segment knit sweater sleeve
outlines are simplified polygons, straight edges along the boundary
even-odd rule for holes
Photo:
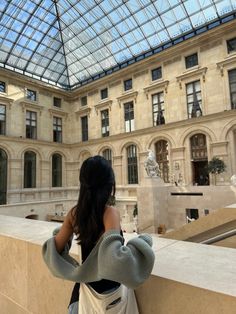
[[[122,283],[128,287],[134,288],[145,281],[151,273],[154,263],[155,256],[151,247],[152,245],[152,239],[148,234],[143,234],[130,240],[125,246],[123,243],[123,239],[119,232],[115,230],[104,232],[103,238],[100,244],[98,252],[98,263],[99,277],[106,279],[113,280]]]

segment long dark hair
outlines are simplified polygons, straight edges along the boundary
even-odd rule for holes
[[[74,229],[77,236],[78,243],[89,248],[93,247],[104,230],[103,219],[105,208],[108,203],[111,196],[115,197],[115,179],[113,170],[108,161],[104,158],[100,156],[95,156],[87,159],[82,164],[80,172],[80,189],[78,202],[75,208],[74,215]]]

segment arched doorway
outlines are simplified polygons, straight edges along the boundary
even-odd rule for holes
[[[160,169],[162,178],[166,183],[169,182],[169,161],[168,146],[168,142],[164,140],[159,140],[159,141],[155,143],[156,159]]]
[[[193,177],[193,184],[196,185],[209,185],[209,176],[207,172],[208,158],[206,139],[206,135],[200,133],[194,135],[190,138],[191,152],[192,169]]]
[[[7,200],[7,155],[5,151],[1,149],[0,150],[0,205],[5,204],[6,204]]]

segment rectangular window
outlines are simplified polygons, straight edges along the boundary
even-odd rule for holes
[[[82,141],[88,141],[88,117],[86,116],[82,117],[81,116],[81,121],[82,137]]]
[[[201,109],[202,104],[201,91],[200,81],[196,81],[186,85],[187,101],[188,114],[188,118],[192,118],[202,116],[202,107]]]
[[[61,108],[61,98],[53,97],[53,105],[56,107]]]
[[[133,102],[129,102],[129,103],[124,104],[124,112],[125,128],[125,132],[129,132],[134,131],[134,113]]]
[[[130,145],[127,149],[127,154],[128,178],[128,184],[138,184],[138,170],[137,153],[137,149],[135,145]]]
[[[124,83],[124,89],[125,91],[133,89],[132,88],[132,79],[127,79],[129,80],[125,80]]]
[[[107,109],[102,111],[101,112],[101,121],[102,133],[102,137],[110,136],[109,135],[109,110]]]
[[[5,135],[6,133],[6,106],[4,105],[0,105],[0,135]]]
[[[155,69],[154,69],[151,71],[152,75],[152,81],[157,80],[161,78],[162,78],[162,69],[163,68],[159,67]]]
[[[195,54],[193,54],[189,56],[185,57],[185,61],[186,69],[198,65],[198,56],[196,52]]]
[[[105,99],[108,98],[108,88],[104,88],[106,89],[103,89],[99,92],[101,92],[101,99]]]
[[[27,99],[32,101],[36,101],[38,99],[36,98],[37,94],[36,91],[35,91],[28,89],[27,88],[26,97]]]
[[[199,214],[198,209],[192,208],[186,208],[186,215],[187,223],[189,223],[193,221],[198,219],[199,218]]]
[[[236,52],[236,38],[232,38],[234,39],[227,40],[227,47],[228,53]]]
[[[36,139],[37,137],[37,113],[35,112],[30,111],[26,111],[26,138]]]
[[[164,109],[164,94],[165,93],[162,92],[152,95],[152,99],[153,117],[153,126],[162,125],[160,124],[165,124]]]
[[[0,92],[5,93],[6,91],[6,86],[5,82],[1,81],[0,82]]]
[[[84,97],[81,97],[80,101],[81,99],[81,106],[87,106],[87,96],[82,96]]]
[[[231,109],[236,109],[236,69],[232,69],[234,70],[229,71],[229,79],[230,95],[231,105]]]
[[[53,117],[53,141],[56,142],[62,142],[62,118],[57,117]]]

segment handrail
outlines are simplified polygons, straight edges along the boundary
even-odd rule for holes
[[[232,236],[236,235],[236,229],[234,229],[229,231],[228,231],[213,237],[206,240],[199,242],[202,244],[212,244],[228,238]]]

